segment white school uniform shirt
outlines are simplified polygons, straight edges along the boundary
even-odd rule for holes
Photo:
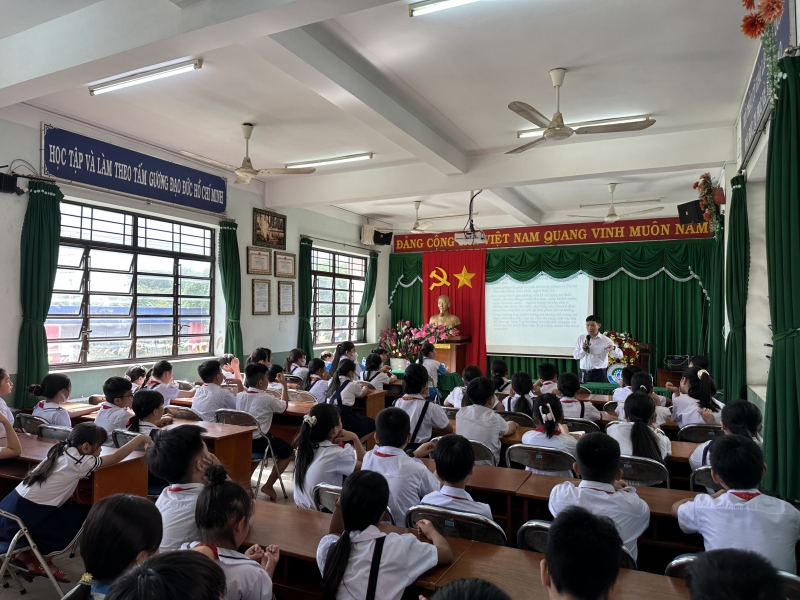
[[[139,433],[151,437],[151,439],[155,439],[153,435],[153,431],[159,431],[160,429],[159,427],[152,423],[141,420],[139,422]]]
[[[141,388],[141,385],[137,384],[138,383],[131,382],[132,388],[131,393],[134,394],[135,394],[137,390]]]
[[[378,371],[376,375],[375,372],[369,372],[363,371],[360,378],[363,381],[367,381],[373,385],[377,390],[385,390],[385,385],[389,385],[390,378],[388,374]],[[373,377],[370,381],[369,377]]]
[[[59,426],[70,428],[72,427],[71,421],[68,412],[57,403],[45,401],[39,401],[32,411],[32,415],[45,419],[49,424]]]
[[[296,469],[294,476],[294,499],[297,506],[304,509],[317,510],[312,497],[314,488],[321,483],[326,483],[338,486],[343,485],[343,478],[351,474],[355,469],[357,462],[355,451],[352,446],[347,445],[343,448],[326,440],[320,443],[315,450],[314,458],[307,471],[304,482],[304,491],[299,489]]]
[[[485,406],[475,405],[470,405],[459,410],[456,415],[456,432],[470,440],[481,442],[489,448],[494,456],[494,463],[487,460],[475,461],[475,464],[494,466],[499,464],[500,458],[501,443],[500,438],[508,434],[509,424],[497,412]]]
[[[587,334],[583,334],[578,336],[573,353],[573,358],[579,361],[581,370],[607,369],[608,365],[608,352],[604,349],[609,346],[613,346],[611,353],[615,358],[622,358],[623,354],[622,349],[618,348],[614,342],[609,338],[601,333],[598,333],[596,337],[592,338],[589,345],[589,352],[583,351],[583,345],[587,338]]]
[[[326,396],[329,384],[329,382],[322,379],[315,375],[311,375],[311,379],[313,383],[308,391],[315,396],[318,403],[326,403]]]
[[[108,434],[108,438],[104,445],[109,446],[114,446],[112,436],[112,432],[116,429],[126,429],[128,421],[134,416],[127,408],[120,407],[114,404],[104,401],[101,405],[100,409],[95,420],[96,425],[105,429]]]
[[[609,517],[613,520],[624,545],[636,560],[638,554],[637,540],[649,526],[650,512],[647,503],[638,496],[634,487],[628,487],[615,491],[613,485],[599,482],[583,480],[576,486],[570,482],[564,482],[552,489],[549,501],[549,510],[554,517],[570,506],[581,506],[596,515]]]
[[[506,397],[502,402],[503,410],[510,412],[514,412],[514,408],[520,395],[516,393],[515,395]],[[529,405],[532,409],[533,404],[533,400],[531,396],[524,396],[527,400]]]
[[[690,424],[705,424],[700,412],[700,407],[697,400],[688,395],[683,394],[673,397],[672,416],[673,421],[680,427]],[[715,423],[719,424],[721,421],[721,410],[724,405],[719,402],[715,399],[711,400],[720,409],[713,413],[714,417]]]
[[[569,434],[562,433],[558,428],[552,438],[548,438],[542,426],[533,430],[526,431],[521,438],[523,444],[557,449],[566,451],[574,457],[577,440]],[[529,467],[525,469],[536,474],[540,474],[564,477],[573,477],[573,473],[569,470],[561,471],[546,471]]]
[[[406,512],[413,506],[420,504],[421,499],[429,493],[439,490],[440,485],[438,480],[420,460],[406,455],[404,450],[389,446],[378,446],[366,453],[362,463],[362,470],[376,471],[385,477],[389,485],[390,495],[388,505],[397,524],[403,523]]]
[[[423,358],[422,364],[425,368],[429,375],[429,386],[434,388],[438,387],[439,368],[442,363],[433,359],[429,358]]]
[[[266,434],[270,429],[274,413],[283,413],[287,407],[287,403],[274,397],[270,394],[256,388],[249,387],[244,391],[239,393],[235,398],[235,409],[241,411],[248,412],[258,421],[262,431]],[[258,430],[253,432],[253,439],[257,439],[262,437]]]
[[[66,449],[62,455],[57,458],[54,471],[42,484],[36,483],[31,486],[20,483],[15,489],[20,496],[36,504],[59,507],[65,503],[72,495],[81,479],[89,477],[102,463],[102,458],[89,455],[82,455],[76,448],[72,447]]]
[[[582,418],[594,421],[600,421],[602,417],[598,409],[590,402],[581,402],[572,398],[562,396],[561,401],[564,418]],[[581,417],[581,405],[583,405],[583,417]]]
[[[677,515],[680,528],[684,533],[701,533],[706,551],[727,548],[745,549],[757,552],[769,560],[776,569],[796,574],[795,547],[800,537],[800,512],[787,502],[762,494],[756,489],[743,490],[730,490],[717,498],[701,493],[692,501],[679,506]]]
[[[236,397],[228,390],[214,383],[204,383],[196,392],[192,404],[192,409],[196,411],[202,418],[205,422],[215,422],[215,411],[223,408],[228,409],[236,409]]]
[[[453,487],[446,485],[442,485],[441,489],[430,493],[423,497],[421,503],[429,505],[437,506],[451,510],[476,514],[492,519],[491,509],[488,504],[474,501],[469,493],[462,489]]]
[[[420,443],[429,440],[432,436],[432,427],[443,429],[450,425],[449,418],[441,406],[433,402],[428,402],[428,407],[423,420],[419,428],[416,438],[411,442]],[[395,401],[395,406],[402,409],[409,414],[412,434],[415,429],[423,408],[426,402],[425,397],[419,394],[405,395]]]
[[[670,409],[665,408],[667,399],[663,396],[657,395],[658,400],[656,406],[656,422],[658,426],[662,426],[671,415]],[[621,396],[623,395],[619,390],[625,390],[629,388],[620,388],[614,392],[614,400],[618,401],[616,412],[620,420],[625,420],[625,413],[624,402],[632,391],[625,394],[623,400],[617,400],[617,393]]]
[[[154,377],[151,377],[149,381],[142,386],[141,388],[160,392],[164,400],[164,407],[169,406],[170,402],[178,398],[180,392],[173,382],[166,384]]]
[[[305,379],[308,375],[308,368],[305,366],[301,366],[293,362],[290,366],[289,372],[288,374],[296,376]]]
[[[614,422],[607,425],[606,433],[619,442],[621,455],[633,456],[633,452],[631,438],[631,432],[633,427],[633,423],[627,422]],[[671,442],[663,432],[659,429],[649,428],[656,437],[661,454],[661,458],[664,459],[671,454]]]
[[[227,371],[223,369],[221,371],[223,376],[225,380],[233,379],[235,378],[235,374]]]
[[[202,483],[181,483],[170,485],[162,491],[156,502],[156,506],[162,515],[163,531],[159,552],[163,553],[169,551],[178,550],[182,544],[200,539],[200,535],[195,520],[195,508],[200,493],[204,487]]]
[[[265,570],[261,567],[260,563],[235,550],[217,547],[213,547],[217,563],[222,569],[225,574],[226,584],[225,600],[271,600],[273,587],[271,579]],[[201,543],[196,541],[191,543],[186,543],[181,546],[181,550],[186,550],[197,546]]]
[[[630,386],[623,386],[625,387],[620,387],[614,390],[612,396],[612,400],[617,402],[621,405],[625,400],[632,392]]]
[[[357,392],[361,392],[365,388],[344,376],[339,376],[339,386],[346,381],[350,381],[349,382],[340,393],[341,401],[343,405],[351,407],[355,405],[356,398],[361,396],[357,396]],[[329,398],[328,402],[335,405],[338,405],[338,400],[330,400]]]
[[[381,600],[400,600],[406,588],[414,583],[418,577],[438,565],[438,552],[434,545],[420,541],[414,534],[384,533],[372,524],[364,530],[350,532],[351,550],[342,581],[336,595],[336,600],[363,600],[366,596],[375,542],[380,537],[386,537],[381,557],[375,597]],[[316,554],[318,568],[322,574],[331,547],[337,542],[340,536],[329,533],[321,539]]]
[[[550,393],[554,393],[558,391],[558,386],[557,382],[551,381],[543,382],[540,388],[542,394]]]
[[[450,393],[445,400],[452,406],[457,408],[461,408],[465,391],[465,387],[455,387]]]
[[[14,421],[14,414],[8,406],[6,402],[0,397],[0,411],[9,421],[12,425]]]
[[[497,388],[496,392],[499,393],[510,393],[511,384],[511,380],[505,378],[501,378],[503,379],[503,384],[498,387]]]

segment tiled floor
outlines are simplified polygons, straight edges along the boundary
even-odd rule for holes
[[[19,589],[12,584],[7,589],[0,588],[0,600],[56,600],[56,594],[49,579],[36,577],[32,583],[22,582],[27,592],[23,597],[19,593]],[[79,553],[71,560],[68,553],[55,558],[54,563],[66,572],[72,583],[68,584],[62,584],[62,589],[65,593],[76,585],[84,571],[84,565]],[[294,464],[293,461],[282,475],[283,480],[289,499],[283,499],[280,486],[276,481],[275,490],[278,495],[278,502],[283,503],[294,504],[293,497],[293,470]],[[257,498],[261,501],[267,501],[266,495],[259,493]],[[262,480],[262,486],[269,472],[266,468]],[[254,477],[252,483],[255,487],[256,478]],[[6,582],[11,583],[11,578],[6,578]]]

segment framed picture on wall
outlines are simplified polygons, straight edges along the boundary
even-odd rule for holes
[[[251,246],[247,246],[247,274],[262,275],[272,275],[272,250]]]
[[[275,270],[274,268],[275,277],[290,278],[296,278],[296,253],[274,252],[275,260]]]
[[[252,315],[271,315],[271,280],[261,279],[254,279],[252,282]]]
[[[295,283],[287,281],[277,281],[278,291],[278,315],[295,315]]]
[[[284,250],[286,249],[286,216],[262,209],[253,208],[253,245],[256,246]]]

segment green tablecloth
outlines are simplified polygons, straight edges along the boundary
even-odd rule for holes
[[[613,394],[614,390],[618,388],[619,386],[609,383],[585,383],[581,385],[595,394]],[[654,390],[656,394],[667,397],[671,395],[667,389],[662,387],[655,387]]]

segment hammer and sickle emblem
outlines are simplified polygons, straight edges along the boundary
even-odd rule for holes
[[[429,278],[435,281],[430,284],[429,290],[432,290],[437,287],[445,286],[450,286],[447,273],[442,267],[437,267],[430,273]]]

